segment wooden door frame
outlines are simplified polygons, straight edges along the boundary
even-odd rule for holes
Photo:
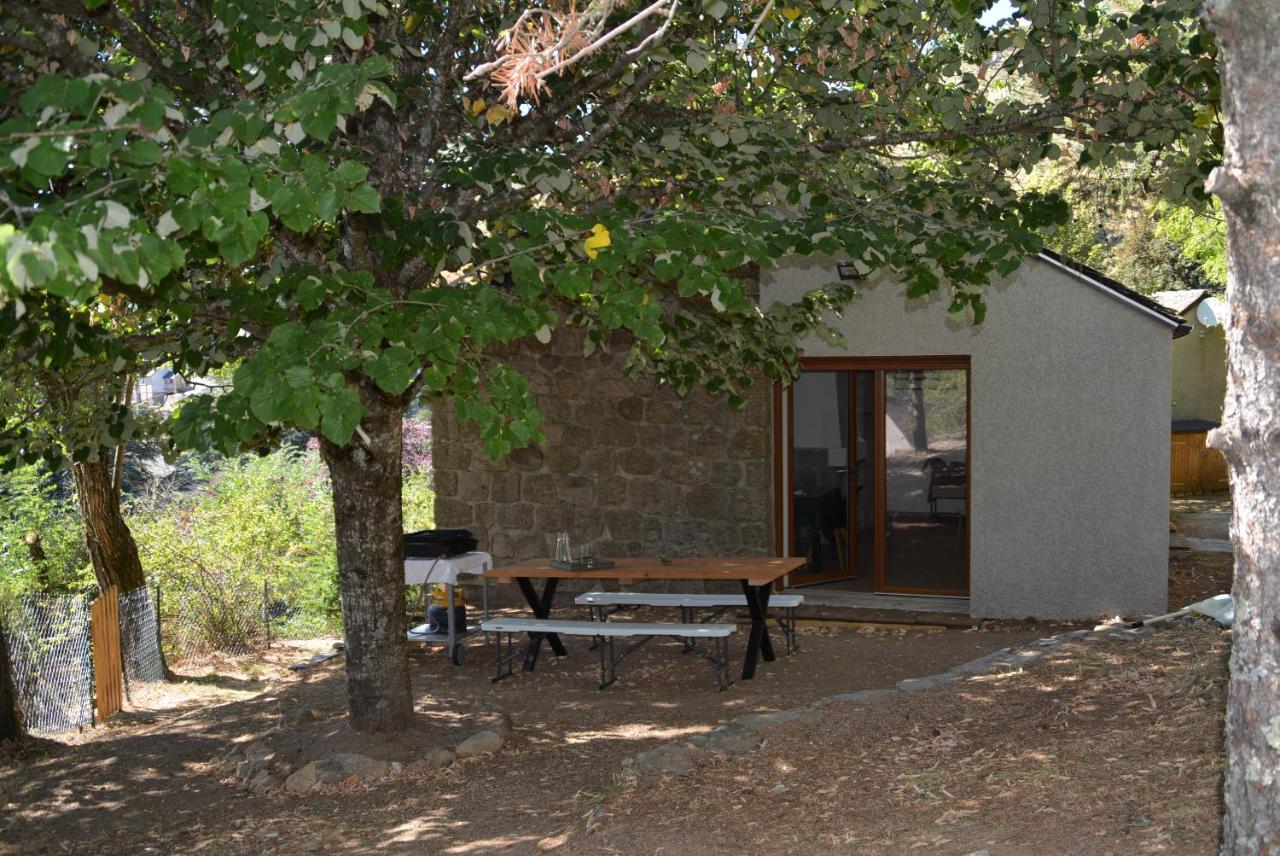
[[[966,355],[918,355],[895,357],[802,357],[800,371],[874,371],[873,417],[876,427],[873,446],[873,479],[875,486],[874,588],[875,592],[968,597],[971,589],[972,453],[972,359]],[[885,372],[927,369],[962,370],[966,371],[966,464],[964,589],[928,589],[909,587],[887,587],[884,580],[885,562],[883,534],[886,526],[885,465]],[[788,556],[794,539],[794,502],[787,501],[793,491],[794,475],[794,406],[793,385],[775,384],[774,407],[775,540],[778,556]],[[850,457],[856,460],[856,381],[851,380]],[[850,472],[851,484],[850,517],[852,526],[856,496],[856,464],[851,461]],[[851,528],[849,557],[854,566],[856,532]],[[782,410],[786,404],[786,443],[784,449]]]

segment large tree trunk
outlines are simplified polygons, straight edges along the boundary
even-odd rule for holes
[[[144,586],[146,582],[136,544],[120,510],[119,497],[114,484],[113,467],[105,455],[100,455],[98,460],[72,464],[72,468],[86,543],[99,586],[104,589],[113,585],[118,586],[122,593]]]
[[[1235,616],[1226,727],[1227,762],[1222,853],[1253,854],[1280,851],[1280,5],[1274,0],[1218,0],[1206,4],[1206,15],[1219,40],[1226,130],[1226,161],[1210,178],[1209,189],[1221,198],[1226,213],[1229,263],[1228,386],[1222,427],[1212,435],[1212,443],[1224,452],[1232,473],[1236,577],[1233,593]]]
[[[348,708],[353,728],[367,732],[392,732],[409,727],[413,709],[407,658],[402,541],[401,472],[404,406],[390,401],[377,390],[364,389],[361,396],[367,412],[355,437],[343,448],[322,440],[322,451],[331,475],[344,632],[346,643]]]
[[[2,626],[0,626],[0,740],[12,739],[16,740],[24,737],[23,719],[18,703],[17,692],[13,681],[7,640]]]

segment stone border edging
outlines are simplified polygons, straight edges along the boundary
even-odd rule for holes
[[[623,762],[624,769],[640,773],[683,775],[693,772],[695,755],[708,751],[727,756],[744,755],[763,744],[763,735],[757,730],[758,726],[799,721],[818,716],[823,708],[835,704],[870,702],[902,693],[915,693],[944,686],[962,678],[993,674],[1008,667],[1020,668],[1036,661],[1067,643],[1088,636],[1101,636],[1116,640],[1133,641],[1146,628],[1126,629],[1121,624],[1096,628],[1070,631],[1043,638],[1022,646],[1003,648],[958,665],[938,674],[901,680],[893,688],[878,688],[825,696],[805,706],[769,713],[744,715],[716,726],[710,730],[639,753]]]

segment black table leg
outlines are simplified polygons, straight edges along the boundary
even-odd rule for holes
[[[552,577],[547,579],[541,596],[538,595],[529,578],[519,577],[516,582],[534,614],[535,619],[548,619],[559,579]],[[524,671],[534,671],[544,638],[557,656],[567,656],[567,651],[555,633],[531,633],[523,667]]]
[[[749,680],[754,677],[758,660],[761,655],[767,661],[774,661],[775,657],[770,638],[767,623],[768,602],[772,589],[772,583],[756,586],[743,579],[742,585],[751,619],[751,626],[742,675],[743,680]]]

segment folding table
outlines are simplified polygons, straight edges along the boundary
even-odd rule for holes
[[[466,625],[459,634],[454,618],[454,589],[461,575],[480,577],[482,590],[482,614],[485,619],[489,614],[487,580],[483,574],[492,568],[493,560],[487,552],[474,551],[449,557],[404,559],[406,585],[422,585],[424,623],[409,630],[406,637],[409,642],[444,644],[453,663],[461,666],[461,640],[472,633],[479,632],[479,625]],[[430,584],[440,584],[445,587],[449,624],[447,633],[426,632],[426,621]]]

